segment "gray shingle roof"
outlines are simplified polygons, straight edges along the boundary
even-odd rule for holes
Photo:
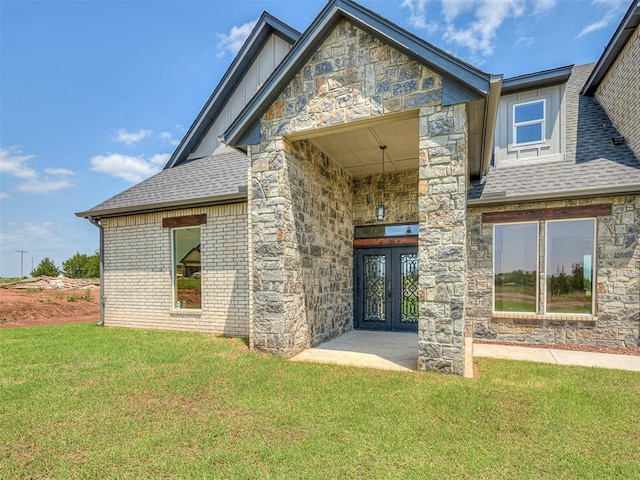
[[[468,195],[469,201],[489,200],[499,202],[508,202],[510,197],[553,198],[576,195],[587,190],[598,190],[618,188],[633,191],[640,191],[640,161],[626,144],[614,146],[610,139],[619,134],[604,110],[595,98],[580,95],[580,91],[593,68],[594,64],[574,66],[566,87],[566,148],[564,161],[548,162],[511,167],[492,168],[484,179],[471,185]]]
[[[248,167],[248,159],[245,155],[229,147],[223,147],[215,151],[213,155],[189,162],[164,170],[144,181],[116,195],[87,211],[75,214],[81,217],[93,216],[97,217],[154,210],[163,208],[188,206],[225,201],[231,201],[246,198],[246,191]]]

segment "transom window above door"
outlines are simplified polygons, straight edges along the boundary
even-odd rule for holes
[[[405,236],[413,236],[418,235],[418,223],[411,223],[407,224],[398,224],[376,225],[355,226],[355,239],[374,238],[394,237]]]

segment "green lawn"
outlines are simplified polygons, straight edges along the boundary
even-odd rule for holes
[[[426,373],[403,373],[289,362],[278,357],[248,353],[242,341],[196,334],[100,328],[85,323],[64,326],[0,329],[0,478],[346,478],[365,479],[388,478],[551,478],[637,478],[640,474],[640,377],[639,373],[479,359],[476,380]]]

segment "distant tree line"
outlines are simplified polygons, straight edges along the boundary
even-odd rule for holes
[[[591,291],[591,278],[584,278],[584,270],[583,265],[579,263],[572,264],[571,274],[566,273],[563,266],[559,272],[547,278],[549,293],[554,296],[566,295],[576,292],[582,291],[587,293]]]
[[[97,251],[91,255],[81,254],[78,252],[70,258],[62,262],[62,269],[58,268],[55,264],[49,257],[45,257],[31,273],[31,277],[44,276],[50,276],[55,277],[62,273],[69,278],[98,278],[100,274],[99,252]]]
[[[572,264],[570,275],[565,272],[564,266],[555,274],[547,276],[547,283],[548,293],[553,296],[559,296],[581,291],[586,292],[591,292],[591,278],[584,278],[584,270],[583,265],[579,263]],[[521,270],[515,270],[515,271],[497,274],[495,280],[496,285],[536,286],[537,272],[528,272]]]
[[[495,281],[497,285],[506,285],[529,286],[535,286],[537,274],[534,272],[524,271],[520,269],[514,271],[497,274]]]

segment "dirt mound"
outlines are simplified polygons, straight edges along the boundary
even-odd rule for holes
[[[52,287],[48,289],[32,286],[19,288],[0,288],[0,328],[37,325],[45,325],[89,321],[98,321],[100,316],[100,290],[94,284],[83,289],[56,289]]]
[[[73,279],[62,276],[57,277],[41,276],[40,277],[30,278],[11,283],[4,284],[0,285],[0,288],[11,289],[22,289],[55,290],[60,290],[95,289],[99,288],[99,283],[88,279]]]

